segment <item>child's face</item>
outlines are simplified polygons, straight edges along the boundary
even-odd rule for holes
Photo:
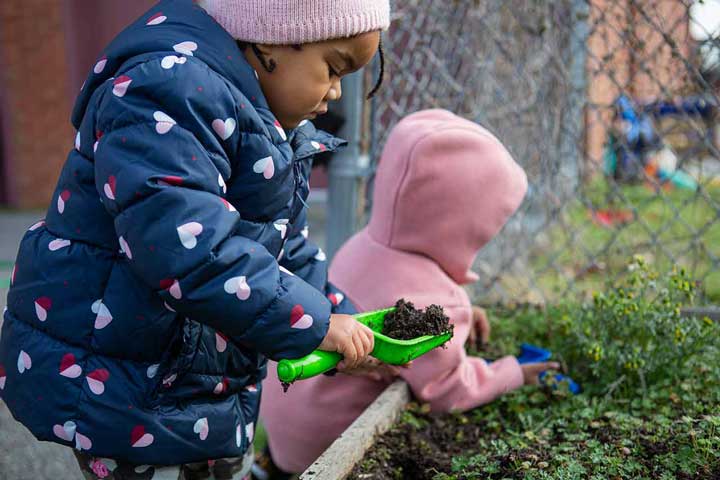
[[[276,66],[273,72],[267,72],[251,49],[247,48],[244,55],[257,72],[262,89],[272,111],[283,127],[287,129],[295,128],[302,120],[311,119],[326,112],[330,101],[338,100],[341,95],[341,77],[353,72],[368,64],[378,50],[380,33],[376,31],[362,34],[355,37],[308,44],[303,44],[299,50],[291,46],[257,45],[268,63],[275,62]]]

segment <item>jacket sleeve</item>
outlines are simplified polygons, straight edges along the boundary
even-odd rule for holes
[[[144,282],[157,290],[169,309],[217,329],[239,344],[249,345],[273,359],[301,357],[316,348],[327,333],[331,302],[303,279],[279,267],[275,256],[282,241],[271,219],[264,223],[243,218],[225,198],[226,182],[235,181],[260,182],[269,181],[252,171],[258,160],[280,162],[288,158],[260,128],[259,113],[244,106],[223,79],[205,65],[189,57],[185,63],[151,60],[133,67],[102,94],[96,118],[98,140],[95,146],[96,184],[102,202],[113,217],[119,246],[131,270]],[[256,184],[268,192],[267,184]]]
[[[415,360],[411,366],[401,373],[417,398],[430,404],[432,411],[468,410],[492,401],[501,395],[523,385],[522,371],[515,357],[510,356],[502,358],[489,364],[482,359],[467,356],[464,346],[469,334],[471,322],[471,310],[465,307],[446,308],[446,312],[454,326],[454,336],[444,349],[438,348]]]
[[[336,287],[328,282],[328,260],[324,251],[308,238],[309,234],[309,227],[307,223],[306,211],[304,209],[296,221],[298,228],[294,230],[286,243],[279,261],[281,266],[292,272],[323,293],[332,305],[332,313],[352,314],[357,313],[357,309],[347,297]]]

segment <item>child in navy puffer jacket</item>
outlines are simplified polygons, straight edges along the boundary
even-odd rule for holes
[[[389,26],[388,0],[206,0],[200,7],[189,0],[163,0],[116,37],[93,67],[76,103],[72,118],[77,134],[45,220],[30,227],[19,248],[0,339],[0,394],[12,412],[36,437],[74,447],[86,478],[220,478],[240,478],[247,474],[266,359],[298,358],[317,348],[343,353],[347,369],[360,364],[373,348],[372,332],[349,316],[355,309],[328,283],[325,254],[307,240],[305,203],[313,154],[337,149],[345,142],[315,129],[308,120],[327,111],[327,103],[341,97],[340,77],[366,65],[378,51],[381,31]]]

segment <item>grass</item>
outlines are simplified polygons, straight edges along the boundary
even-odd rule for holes
[[[557,223],[542,236],[531,253],[532,267],[537,279],[538,287],[550,298],[560,298],[570,289],[586,294],[602,288],[607,278],[614,279],[621,275],[628,257],[633,254],[642,254],[658,271],[667,272],[673,265],[684,266],[700,283],[701,296],[707,303],[720,303],[720,185],[707,185],[695,192],[679,189],[657,190],[647,185],[617,185],[600,178],[592,181],[584,188],[579,198],[564,207]],[[631,212],[632,218],[625,224],[606,227],[593,220],[592,213],[608,209],[621,209]]]

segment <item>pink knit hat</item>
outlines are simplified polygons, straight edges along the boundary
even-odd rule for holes
[[[389,0],[202,0],[198,3],[222,26],[237,40],[254,43],[269,44],[300,44],[347,37],[371,31],[388,29],[390,22],[390,9]]]

